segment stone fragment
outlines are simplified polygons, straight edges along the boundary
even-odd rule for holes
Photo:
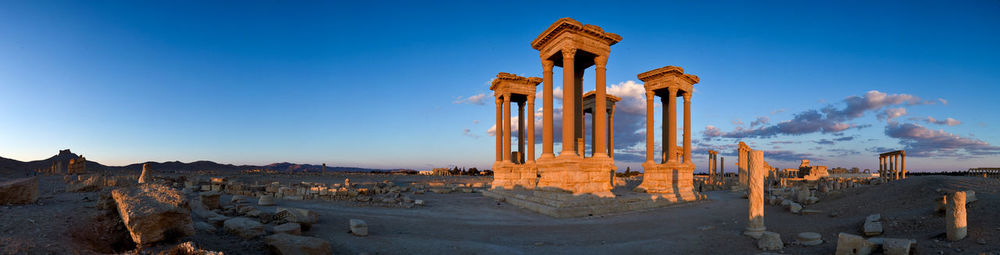
[[[184,243],[179,244],[173,247],[168,250],[161,252],[157,254],[173,254],[196,255],[224,255],[223,252],[214,251],[210,251],[198,248],[193,242],[189,241]]]
[[[223,224],[225,221],[230,219],[231,218],[223,215],[219,215],[209,218],[207,218],[207,221],[214,226],[219,227],[223,226]]]
[[[274,197],[270,195],[262,195],[259,197],[258,204],[258,205],[263,206],[274,206],[276,203]]]
[[[863,231],[866,237],[867,236],[872,236],[881,235],[883,231],[883,227],[881,222],[877,221],[866,221],[863,226]]]
[[[797,203],[791,203],[790,207],[789,208],[790,212],[795,213],[800,213],[802,209],[803,209],[801,205]]]
[[[350,219],[349,224],[350,230],[353,235],[360,236],[367,236],[368,234],[368,227],[366,222],[362,220],[358,219]]]
[[[275,226],[273,229],[274,234],[275,233],[280,233],[296,235],[301,235],[301,228],[300,224],[296,223],[290,223],[292,222],[288,223],[287,223]]]
[[[819,200],[818,198],[814,196],[807,197],[804,204],[809,205],[817,203]]]
[[[319,238],[293,235],[279,233],[265,237],[265,242],[271,251],[272,253],[282,255],[294,254],[299,255],[321,255],[332,254],[332,250],[330,244],[325,240]]]
[[[864,255],[871,254],[875,247],[875,244],[867,240],[860,236],[844,233],[839,233],[838,238],[836,251],[835,255]]]
[[[230,202],[233,204],[244,204],[248,203],[247,198],[243,196],[239,195],[233,195]]]
[[[202,203],[207,209],[212,210],[220,208],[220,193],[215,191],[211,191],[205,192],[200,193],[200,198]]]
[[[143,183],[147,183],[151,182],[152,175],[152,171],[149,166],[147,162],[142,165],[142,171],[140,176],[138,180],[138,183],[142,184]]]
[[[420,205],[421,206],[425,205],[425,201],[420,199],[417,199],[412,202],[416,205]]]
[[[194,224],[194,228],[199,231],[214,233],[216,231],[216,227],[208,223],[204,222],[197,222]]]
[[[29,178],[24,178],[11,180],[0,182],[0,204],[24,204],[35,203],[38,198],[38,180],[34,177]]]
[[[873,214],[868,216],[867,216],[865,220],[867,222],[871,222],[880,221],[881,219],[881,215],[879,214]]]
[[[800,214],[805,215],[820,214],[824,212],[822,210],[812,209],[802,209],[800,212]]]
[[[974,202],[978,200],[976,196],[976,194],[974,190],[967,190],[965,191],[966,195],[966,204],[968,204]]]
[[[313,211],[305,209],[296,208],[278,207],[275,212],[275,218],[280,219],[286,222],[290,222],[299,223],[304,231],[308,231],[311,227],[312,224],[318,222],[318,214]]]
[[[905,239],[885,238],[882,242],[882,246],[883,254],[888,255],[908,255],[916,253],[916,240],[910,239]]]
[[[796,238],[797,241],[804,246],[812,246],[822,244],[823,241],[820,234],[815,232],[802,232],[797,235]]]
[[[258,221],[243,217],[236,217],[225,221],[224,226],[225,230],[229,232],[237,235],[245,239],[251,239],[255,237],[261,236],[265,234],[265,230],[264,226]]]
[[[134,242],[138,244],[148,244],[174,237],[192,235],[195,231],[190,214],[190,207],[180,192],[161,184],[142,184],[133,188],[120,188],[112,191],[112,195],[117,205],[118,211]]]
[[[783,243],[780,237],[780,234],[773,232],[765,231],[757,241],[757,247],[762,250],[767,251],[772,251],[779,250],[783,249]]]

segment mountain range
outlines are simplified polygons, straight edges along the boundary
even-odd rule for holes
[[[246,170],[259,169],[271,170],[281,172],[322,172],[323,165],[303,164],[298,164],[286,162],[269,164],[263,166],[223,164],[210,161],[197,161],[186,163],[178,161],[137,163],[124,166],[107,166],[88,159],[85,166],[88,171],[123,171],[136,172],[141,171],[143,164],[149,164],[152,169],[163,171],[176,171],[180,172],[208,170],[224,172],[234,172]],[[46,159],[26,162],[0,157],[0,175],[9,175],[26,174],[39,169],[49,169],[57,162],[62,162],[63,173],[70,160],[81,157],[67,149],[61,151],[56,155]],[[382,172],[399,170],[397,169],[377,169],[353,167],[328,166],[325,171],[348,172],[368,172],[377,171]]]

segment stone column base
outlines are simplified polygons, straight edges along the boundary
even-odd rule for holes
[[[611,175],[609,171],[615,168],[612,159],[608,157],[590,158],[583,158],[573,155],[564,156],[560,156],[548,159],[539,159],[536,164],[541,176],[537,184],[536,189],[545,191],[595,195],[599,197],[613,197],[611,181]]]
[[[659,164],[647,162],[642,164],[644,169],[643,178],[643,182],[634,190],[638,192],[668,194],[674,194],[686,201],[700,199],[702,196],[694,191],[693,182],[693,178],[694,164],[674,163],[669,163]]]
[[[493,189],[501,188],[502,189],[526,189],[530,190],[535,188],[537,180],[536,167],[535,163],[517,164],[509,162],[495,162],[493,165],[494,177],[491,185]]]

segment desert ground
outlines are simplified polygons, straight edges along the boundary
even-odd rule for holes
[[[747,201],[739,191],[705,191],[707,199],[666,208],[582,218],[554,218],[522,209],[481,195],[476,188],[441,194],[433,192],[402,192],[407,196],[425,201],[423,206],[402,206],[341,200],[301,200],[277,199],[275,206],[257,206],[256,198],[250,198],[252,206],[264,212],[279,207],[303,208],[318,213],[318,221],[301,234],[326,240],[334,254],[761,254],[754,240],[741,234],[747,224]],[[917,240],[917,254],[1000,254],[1000,180],[989,178],[933,175],[912,177],[877,185],[865,185],[819,195],[820,202],[805,207],[822,212],[803,215],[793,213],[779,205],[765,205],[765,224],[767,230],[779,233],[785,245],[778,253],[793,254],[832,254],[836,250],[838,233],[860,234],[864,218],[871,214],[881,214],[885,232],[879,237]],[[105,209],[100,209],[102,192],[109,192],[110,188],[81,192],[68,192],[65,176],[39,176],[39,199],[33,204],[0,206],[0,254],[79,254],[122,253],[143,254],[170,253],[173,245],[189,241],[204,250],[235,254],[266,254],[270,252],[262,237],[244,238],[218,226],[208,229],[198,228],[195,234],[150,245],[137,245],[128,242],[128,231]],[[400,187],[419,187],[424,183],[440,182],[459,186],[490,181],[490,177],[363,174],[330,174],[212,175],[249,182],[290,184],[304,181],[318,183],[343,183],[345,178],[360,186],[388,181]],[[945,218],[934,213],[934,198],[950,190],[975,190],[978,200],[968,204],[968,238],[950,243],[945,237]],[[816,246],[798,245],[793,237],[800,232],[819,232],[824,242]],[[356,237],[348,229],[351,218],[367,221],[369,235]],[[196,192],[188,192],[185,196],[189,204],[201,203]],[[230,204],[233,195],[221,194],[222,208]],[[195,222],[206,221],[196,213],[191,214]],[[216,209],[226,215],[225,209]]]

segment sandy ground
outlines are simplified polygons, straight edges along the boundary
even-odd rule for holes
[[[303,234],[329,240],[336,254],[650,254],[755,254],[760,252],[752,239],[740,235],[746,224],[747,202],[736,193],[725,191],[706,192],[708,200],[674,207],[604,216],[567,219],[555,219],[483,197],[479,193],[421,194],[409,196],[427,201],[427,206],[414,208],[362,207],[350,202],[331,201],[279,201],[278,205],[312,209],[320,213],[320,222]],[[769,230],[779,233],[786,244],[783,254],[831,254],[835,249],[837,232],[859,234],[864,216],[880,212],[885,220],[885,237],[917,239],[919,254],[959,254],[1000,253],[1000,180],[973,177],[919,176],[883,185],[867,186],[823,197],[819,203],[805,208],[824,210],[821,214],[799,215],[790,213],[779,206],[765,206],[765,224]],[[64,193],[61,176],[41,177],[41,196],[38,204],[16,206],[0,206],[0,254],[94,254],[86,244],[71,237],[75,227],[96,213],[97,192]],[[944,240],[944,218],[933,214],[933,198],[937,197],[940,189],[976,189],[978,200],[968,206],[969,237],[956,243]],[[484,178],[455,177],[354,175],[332,175],[328,176],[287,176],[260,178],[262,182],[299,180],[341,183],[346,176],[355,182],[390,179],[400,184],[429,181],[478,182]],[[215,233],[202,232],[183,240],[193,240],[204,248],[234,254],[267,254],[260,239],[246,241],[219,231]],[[795,234],[806,231],[821,233],[825,242],[821,245],[809,247],[790,245]],[[348,219],[362,219],[368,222],[370,236],[358,237],[348,234]]]

